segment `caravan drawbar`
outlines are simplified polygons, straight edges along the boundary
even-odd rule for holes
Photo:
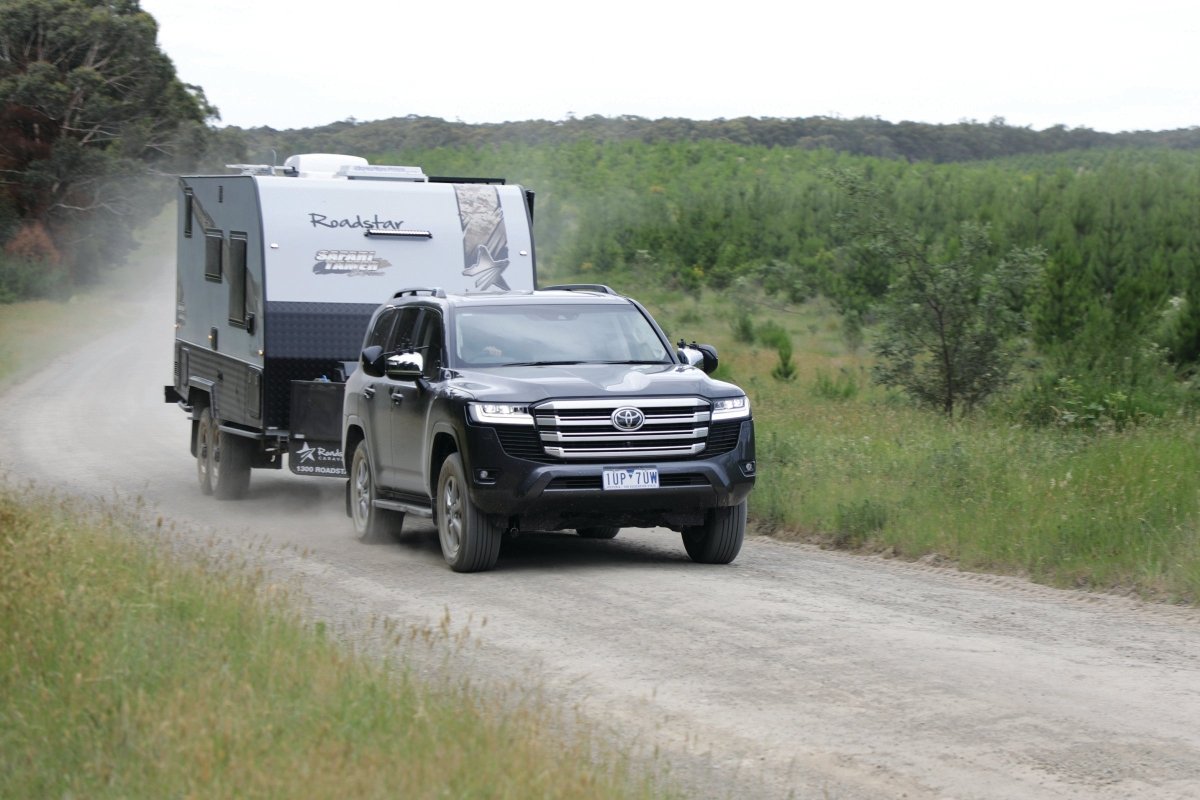
[[[290,469],[297,474],[346,478],[340,431],[344,381],[356,364],[372,312],[404,286],[437,286],[452,294],[535,289],[536,269],[532,228],[534,192],[500,179],[429,178],[418,167],[374,165],[359,157],[333,154],[308,154],[289,157],[282,166],[231,165],[231,174],[182,176],[178,185],[177,283],[173,381],[163,394],[187,413],[191,422],[190,443],[202,492],[233,500],[247,493],[251,468],[281,469],[286,452]]]

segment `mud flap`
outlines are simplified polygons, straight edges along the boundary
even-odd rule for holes
[[[292,381],[291,388],[290,434],[288,438],[289,466],[292,472],[299,475],[348,478],[340,442],[344,384],[339,382],[321,381]]]

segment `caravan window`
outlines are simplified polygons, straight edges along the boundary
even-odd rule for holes
[[[217,282],[221,281],[223,272],[223,256],[224,242],[223,233],[218,230],[205,230],[205,276],[207,280]]]
[[[192,189],[188,188],[184,190],[185,205],[184,212],[184,237],[190,239],[193,235],[193,216],[194,194]]]
[[[231,232],[229,244],[229,267],[228,271],[230,284],[229,301],[229,324],[239,327],[247,327],[248,318],[247,297],[247,233]]]

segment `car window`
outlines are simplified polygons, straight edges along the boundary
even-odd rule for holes
[[[397,323],[393,330],[391,338],[385,349],[386,352],[400,352],[406,350],[410,350],[414,347],[416,328],[421,309],[415,306],[408,306],[400,309]]]
[[[364,343],[364,348],[372,346],[379,346],[385,349],[390,339],[392,330],[399,315],[398,309],[388,308],[382,312],[369,332]]]
[[[417,350],[423,354],[425,362],[424,376],[431,379],[436,376],[443,362],[443,327],[440,313],[433,309],[426,309],[420,321],[419,328],[415,341]]]

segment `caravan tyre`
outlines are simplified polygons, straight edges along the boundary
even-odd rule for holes
[[[236,500],[245,497],[249,487],[254,442],[247,438],[220,431],[218,422],[210,417],[209,475],[213,495],[220,500]]]
[[[213,438],[214,434],[213,422],[209,408],[205,406],[201,410],[197,426],[195,451],[196,457],[198,481],[202,494],[210,496],[213,492],[213,484],[210,466],[210,453],[214,446]]]
[[[594,539],[614,539],[618,534],[621,528],[614,526],[592,526],[575,529],[577,533],[580,537]]]

